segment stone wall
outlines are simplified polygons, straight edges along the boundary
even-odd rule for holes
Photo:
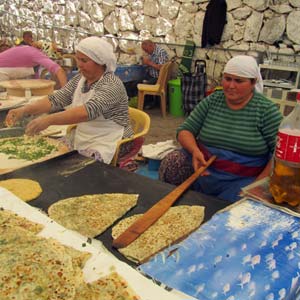
[[[113,43],[120,63],[136,63],[141,55],[140,41],[149,38],[162,44],[171,56],[180,61],[185,40],[192,39],[198,46],[195,53],[194,58],[207,59],[207,71],[210,81],[218,82],[225,62],[233,55],[240,53],[250,53],[261,60],[262,56],[288,63],[300,63],[300,35],[298,31],[300,27],[300,0],[227,0],[227,22],[219,45],[209,48],[200,48],[201,40],[202,26],[208,0],[94,0],[0,0],[0,10],[1,36],[13,39],[21,36],[23,30],[32,30],[36,39],[44,39],[53,40],[62,47],[71,51],[81,38],[90,35],[106,36]]]

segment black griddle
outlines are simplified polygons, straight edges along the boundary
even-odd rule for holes
[[[80,155],[74,151],[58,157],[2,175],[0,176],[0,180],[15,178],[26,178],[38,181],[42,187],[43,193],[36,200],[28,202],[31,205],[37,207],[46,212],[49,206],[60,199],[88,194],[105,193],[130,193],[139,194],[138,204],[122,218],[124,218],[134,214],[143,213],[172,190],[174,186],[160,181],[151,179],[141,175],[122,170],[100,162],[96,162]],[[187,191],[177,201],[174,205],[200,205],[205,206],[205,221],[211,218],[214,213],[230,204],[219,199],[201,194],[193,191]],[[112,247],[111,227],[102,234],[95,238],[100,240],[108,250],[112,252],[117,258],[133,266],[137,266],[134,263],[128,260]]]

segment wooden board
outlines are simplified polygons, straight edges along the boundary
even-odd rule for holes
[[[67,146],[58,140],[49,138],[45,138],[50,144],[55,145],[58,149],[57,151],[50,154],[37,160],[31,161],[20,159],[9,159],[7,154],[0,153],[0,174],[5,174],[21,168],[41,162],[43,162],[50,159],[64,154],[70,152],[70,151]]]
[[[30,89],[31,93],[31,95],[37,96],[42,95],[47,95],[53,93],[55,84],[56,84],[54,81],[42,79],[22,79],[20,80],[12,80],[4,81],[0,82],[0,87],[1,87],[5,88],[8,94],[8,95],[12,95],[21,97],[25,96],[25,91],[26,89]]]
[[[36,96],[32,96],[28,99],[27,99],[23,96],[19,96],[9,95],[6,93],[0,93],[0,111],[4,111],[24,105],[28,103],[32,103],[39,100],[44,98],[46,96],[44,95]]]
[[[14,99],[2,100],[1,98],[0,103],[0,110],[7,110],[18,107],[26,103],[27,102],[24,98],[18,97],[18,99]]]

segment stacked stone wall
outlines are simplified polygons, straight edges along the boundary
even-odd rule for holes
[[[137,63],[141,54],[140,41],[149,38],[163,45],[172,57],[180,61],[183,51],[183,46],[188,38],[197,44],[194,59],[205,59],[207,63],[207,72],[210,82],[217,84],[221,76],[223,66],[230,57],[239,53],[250,53],[261,60],[266,58],[289,64],[300,64],[300,36],[299,32],[300,24],[300,0],[227,0],[227,23],[224,29],[220,44],[207,48],[201,48],[201,41],[202,27],[208,0],[98,0],[94,1],[90,0],[0,0],[0,12],[1,36],[14,40],[21,37],[22,31],[27,30],[33,31],[35,39],[43,39],[52,40],[65,49],[71,52],[80,39],[89,35],[107,36],[114,46],[117,54],[119,63]]]

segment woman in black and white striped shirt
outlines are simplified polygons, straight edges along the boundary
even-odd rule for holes
[[[31,121],[26,128],[26,134],[33,135],[38,133],[51,125],[55,125],[78,124],[70,140],[72,148],[87,156],[92,156],[106,163],[110,163],[115,152],[118,140],[125,137],[130,137],[133,133],[129,120],[128,109],[128,99],[124,85],[119,78],[114,75],[116,64],[116,58],[113,52],[112,46],[104,40],[98,37],[89,37],[82,40],[76,48],[76,57],[77,63],[80,73],[72,79],[61,89],[54,94],[32,104],[27,105],[23,107],[9,111],[6,120],[7,125],[13,124],[18,120],[27,115],[36,115],[44,113],[51,113],[39,117]]]

